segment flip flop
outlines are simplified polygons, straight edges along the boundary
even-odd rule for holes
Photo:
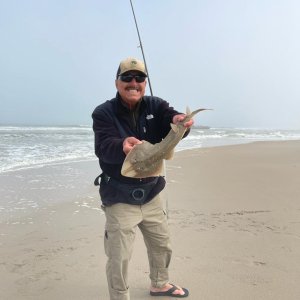
[[[166,296],[178,298],[183,298],[188,296],[189,295],[189,291],[187,289],[183,288],[181,289],[185,292],[184,293],[183,295],[178,294],[174,294],[172,293],[176,290],[179,290],[179,288],[172,284],[171,284],[172,286],[173,287],[168,290],[163,292],[154,292],[150,291],[150,295],[153,296]]]

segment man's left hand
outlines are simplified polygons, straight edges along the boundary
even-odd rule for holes
[[[183,121],[186,116],[185,114],[177,114],[179,115],[175,115],[173,118],[173,123],[176,124],[182,121]],[[190,121],[184,123],[184,126],[188,128],[189,128],[194,124],[194,120],[193,119],[189,120]]]

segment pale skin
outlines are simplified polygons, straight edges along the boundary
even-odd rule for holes
[[[140,83],[136,82],[134,77],[133,80],[129,83],[116,79],[115,84],[118,91],[123,101],[127,104],[130,109],[133,109],[140,100],[144,95],[147,82],[146,80]],[[134,146],[143,142],[134,137],[127,137],[123,142],[123,152],[127,155]],[[160,288],[155,287],[151,286],[150,289],[153,292],[162,292],[167,291],[173,287],[169,282],[166,285]],[[172,122],[175,124],[183,120],[186,114],[179,114],[174,116]],[[184,295],[184,291],[179,286],[173,293],[175,295]],[[193,125],[194,121],[192,119],[183,125],[188,128],[189,128]],[[138,72],[131,71],[130,74],[135,75],[140,75],[140,73]]]

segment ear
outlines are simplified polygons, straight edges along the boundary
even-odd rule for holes
[[[115,86],[117,90],[118,88],[118,79],[115,80]]]

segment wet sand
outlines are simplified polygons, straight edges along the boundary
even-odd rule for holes
[[[168,187],[164,194],[166,201],[173,244],[173,257],[170,269],[171,282],[185,286],[190,290],[190,299],[223,299],[300,299],[299,277],[300,271],[300,141],[283,142],[259,142],[250,144],[189,150],[176,153],[173,160],[167,162],[167,175]],[[103,248],[103,231],[105,219],[101,210],[97,188],[93,186],[93,180],[99,172],[97,161],[57,165],[0,174],[0,272],[1,280],[0,299],[9,300],[39,299],[108,300],[105,272],[106,259]],[[148,266],[145,247],[139,232],[135,244],[130,271],[131,300],[154,299],[148,295]]]

